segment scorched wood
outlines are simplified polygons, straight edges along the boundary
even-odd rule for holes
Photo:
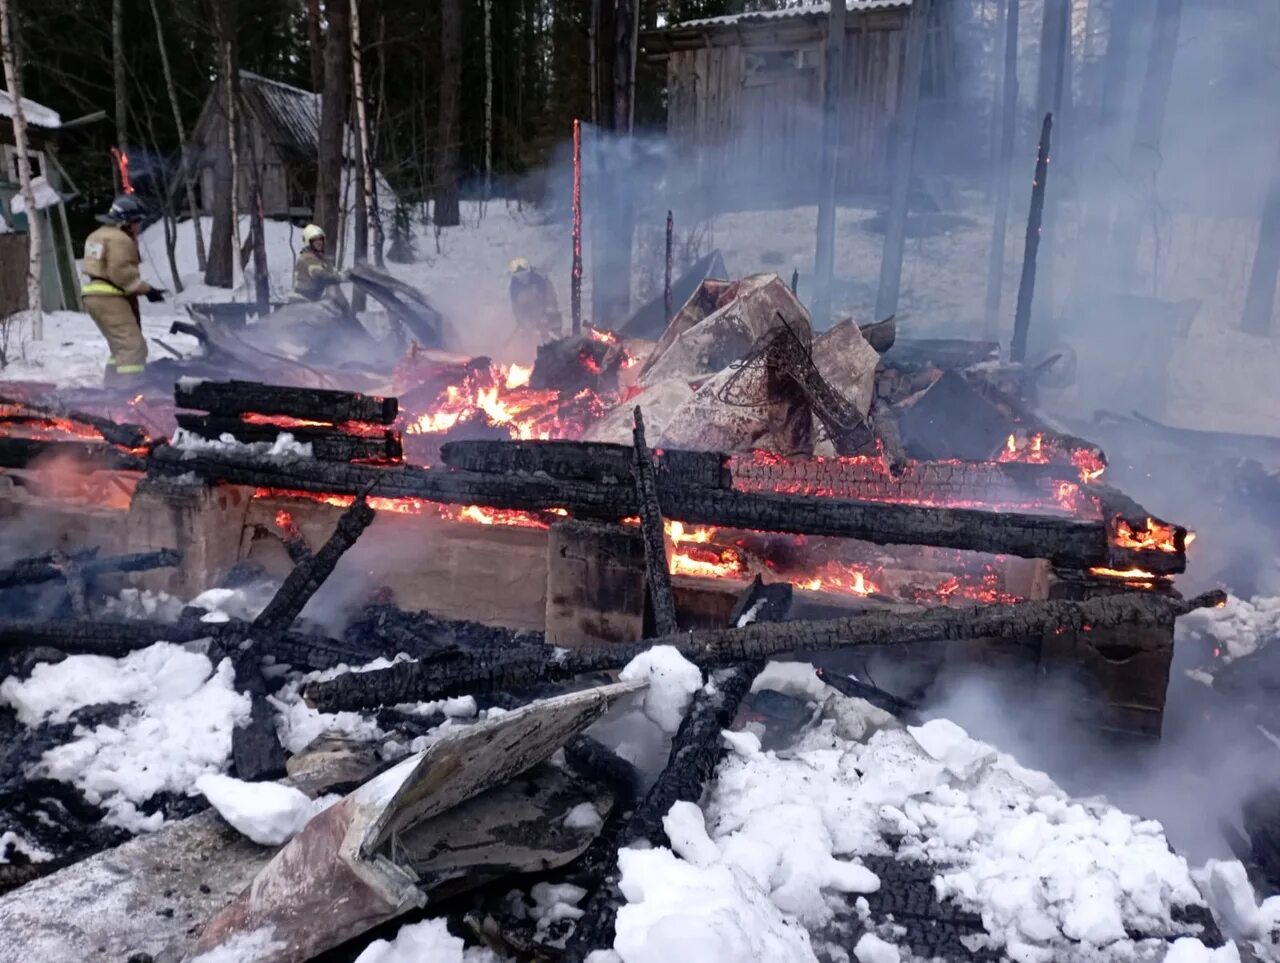
[[[46,416],[52,419],[62,419],[92,427],[107,441],[128,449],[140,448],[148,442],[149,437],[145,429],[138,425],[125,423],[118,423],[102,417],[66,408],[55,402],[34,403],[12,398],[0,396],[0,405],[11,405],[37,416]]]
[[[283,426],[266,423],[249,423],[233,417],[184,413],[176,413],[176,421],[179,426],[203,438],[218,440],[227,433],[243,443],[274,442],[280,434],[289,433],[300,443],[309,444],[316,459],[327,461],[377,460],[395,461],[403,458],[403,447],[399,433],[391,430],[383,430],[371,433],[349,434],[337,426]]]
[[[293,569],[277,593],[254,621],[255,631],[270,635],[285,631],[294,621],[310,599],[332,572],[341,557],[355,543],[377,514],[361,496],[341,516],[333,533],[321,549]]]
[[[678,629],[665,545],[662,514],[658,505],[657,486],[652,456],[646,442],[641,407],[634,408],[633,448],[635,488],[639,504],[644,550],[646,575],[656,631],[661,635],[672,635]]]
[[[880,544],[924,545],[1044,559],[1067,568],[1110,567],[1112,562],[1107,525],[1102,521],[964,508],[925,507],[762,492],[725,491],[691,486],[676,487],[659,478],[659,504],[664,517],[688,523],[765,531],[853,538]],[[580,516],[609,519],[635,516],[639,507],[632,487],[525,475],[493,475],[409,466],[385,468],[293,458],[266,459],[225,452],[192,452],[159,445],[148,462],[154,474],[176,476],[190,471],[210,482],[328,494],[356,494],[369,490],[379,496],[530,511],[563,509]],[[1156,574],[1173,574],[1185,570],[1185,554],[1153,553]]]
[[[97,468],[116,470],[144,470],[146,465],[145,459],[125,452],[113,444],[104,442],[52,440],[11,437],[0,437],[0,468],[28,468],[38,461],[56,459],[74,461]]]
[[[960,608],[935,607],[909,613],[874,611],[832,620],[750,624],[745,627],[685,633],[638,643],[564,652],[548,646],[526,648],[508,658],[503,654],[478,658],[459,656],[444,667],[436,663],[402,662],[385,669],[346,674],[328,681],[312,683],[304,690],[308,703],[324,712],[355,710],[483,692],[570,678],[583,672],[619,668],[653,645],[672,645],[697,664],[707,667],[761,659],[799,650],[826,650],[859,645],[884,646],[925,642],[1035,638],[1050,633],[1082,632],[1102,628],[1172,628],[1175,619],[1192,610],[1224,604],[1224,592],[1211,592],[1187,601],[1150,593],[1132,592],[1080,601],[1041,600]],[[1099,634],[1099,651],[1105,654],[1107,633]],[[1117,657],[1132,655],[1127,647]]]
[[[445,442],[440,451],[443,463],[452,468],[487,474],[543,473],[554,478],[632,484],[634,456],[631,446],[605,443],[560,440],[506,441],[469,440]],[[719,488],[732,488],[732,477],[726,466],[728,456],[722,453],[670,449],[653,451],[656,471],[670,478],[672,483]]]
[[[224,382],[183,379],[175,385],[175,402],[178,407],[197,410],[225,416],[237,416],[247,413],[288,416],[301,419],[339,424],[350,421],[390,425],[398,414],[398,399],[364,395],[360,393],[310,388],[296,388],[233,380]]]
[[[98,558],[91,552],[82,552],[59,559],[51,555],[22,560],[7,568],[0,570],[0,589],[55,580],[64,577],[66,564],[70,562],[76,564],[80,578],[89,579],[106,573],[143,571],[177,565],[181,559],[181,553],[171,549],[163,549],[158,551],[103,558]]]

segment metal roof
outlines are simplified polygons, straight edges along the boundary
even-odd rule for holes
[[[731,15],[685,21],[668,25],[664,30],[675,30],[749,24],[761,24],[769,22],[824,17],[830,13],[830,2],[821,2],[775,10],[748,12]],[[846,0],[846,10],[852,14],[884,9],[905,8],[911,6],[911,0]]]

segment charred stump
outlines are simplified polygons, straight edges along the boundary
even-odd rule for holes
[[[646,442],[641,407],[634,408],[634,457],[636,493],[639,504],[645,559],[646,574],[656,631],[663,636],[675,634],[678,630],[675,606],[668,567],[661,510],[658,503],[657,486],[652,456]]]

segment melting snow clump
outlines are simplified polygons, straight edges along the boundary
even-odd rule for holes
[[[465,949],[462,940],[450,934],[443,919],[433,919],[401,927],[392,941],[378,940],[370,944],[356,959],[355,963],[421,963],[426,960],[435,963],[500,963],[492,951],[482,948]]]
[[[312,800],[296,788],[273,782],[250,783],[219,774],[206,774],[198,778],[194,787],[231,826],[254,842],[266,846],[278,846],[286,842],[304,827],[311,818],[339,799],[336,794]]]
[[[692,700],[693,695],[702,685],[702,672],[672,646],[655,646],[631,660],[619,675],[622,681],[649,681],[649,686],[644,695],[644,711],[646,716],[669,735],[676,732]]]

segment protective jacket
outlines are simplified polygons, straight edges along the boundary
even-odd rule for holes
[[[558,338],[562,332],[562,322],[554,289],[548,279],[534,270],[526,270],[513,276],[510,285],[510,298],[513,312],[518,326],[542,332],[545,338]]]
[[[152,287],[140,278],[140,256],[136,241],[118,226],[104,225],[93,231],[86,240],[84,249],[83,270],[89,279],[83,288],[84,295],[103,295],[134,298],[148,293]]]
[[[290,299],[294,301],[318,301],[328,293],[329,289],[341,283],[343,279],[343,273],[335,268],[329,260],[308,246],[301,251],[295,263],[294,274],[294,286]]]

